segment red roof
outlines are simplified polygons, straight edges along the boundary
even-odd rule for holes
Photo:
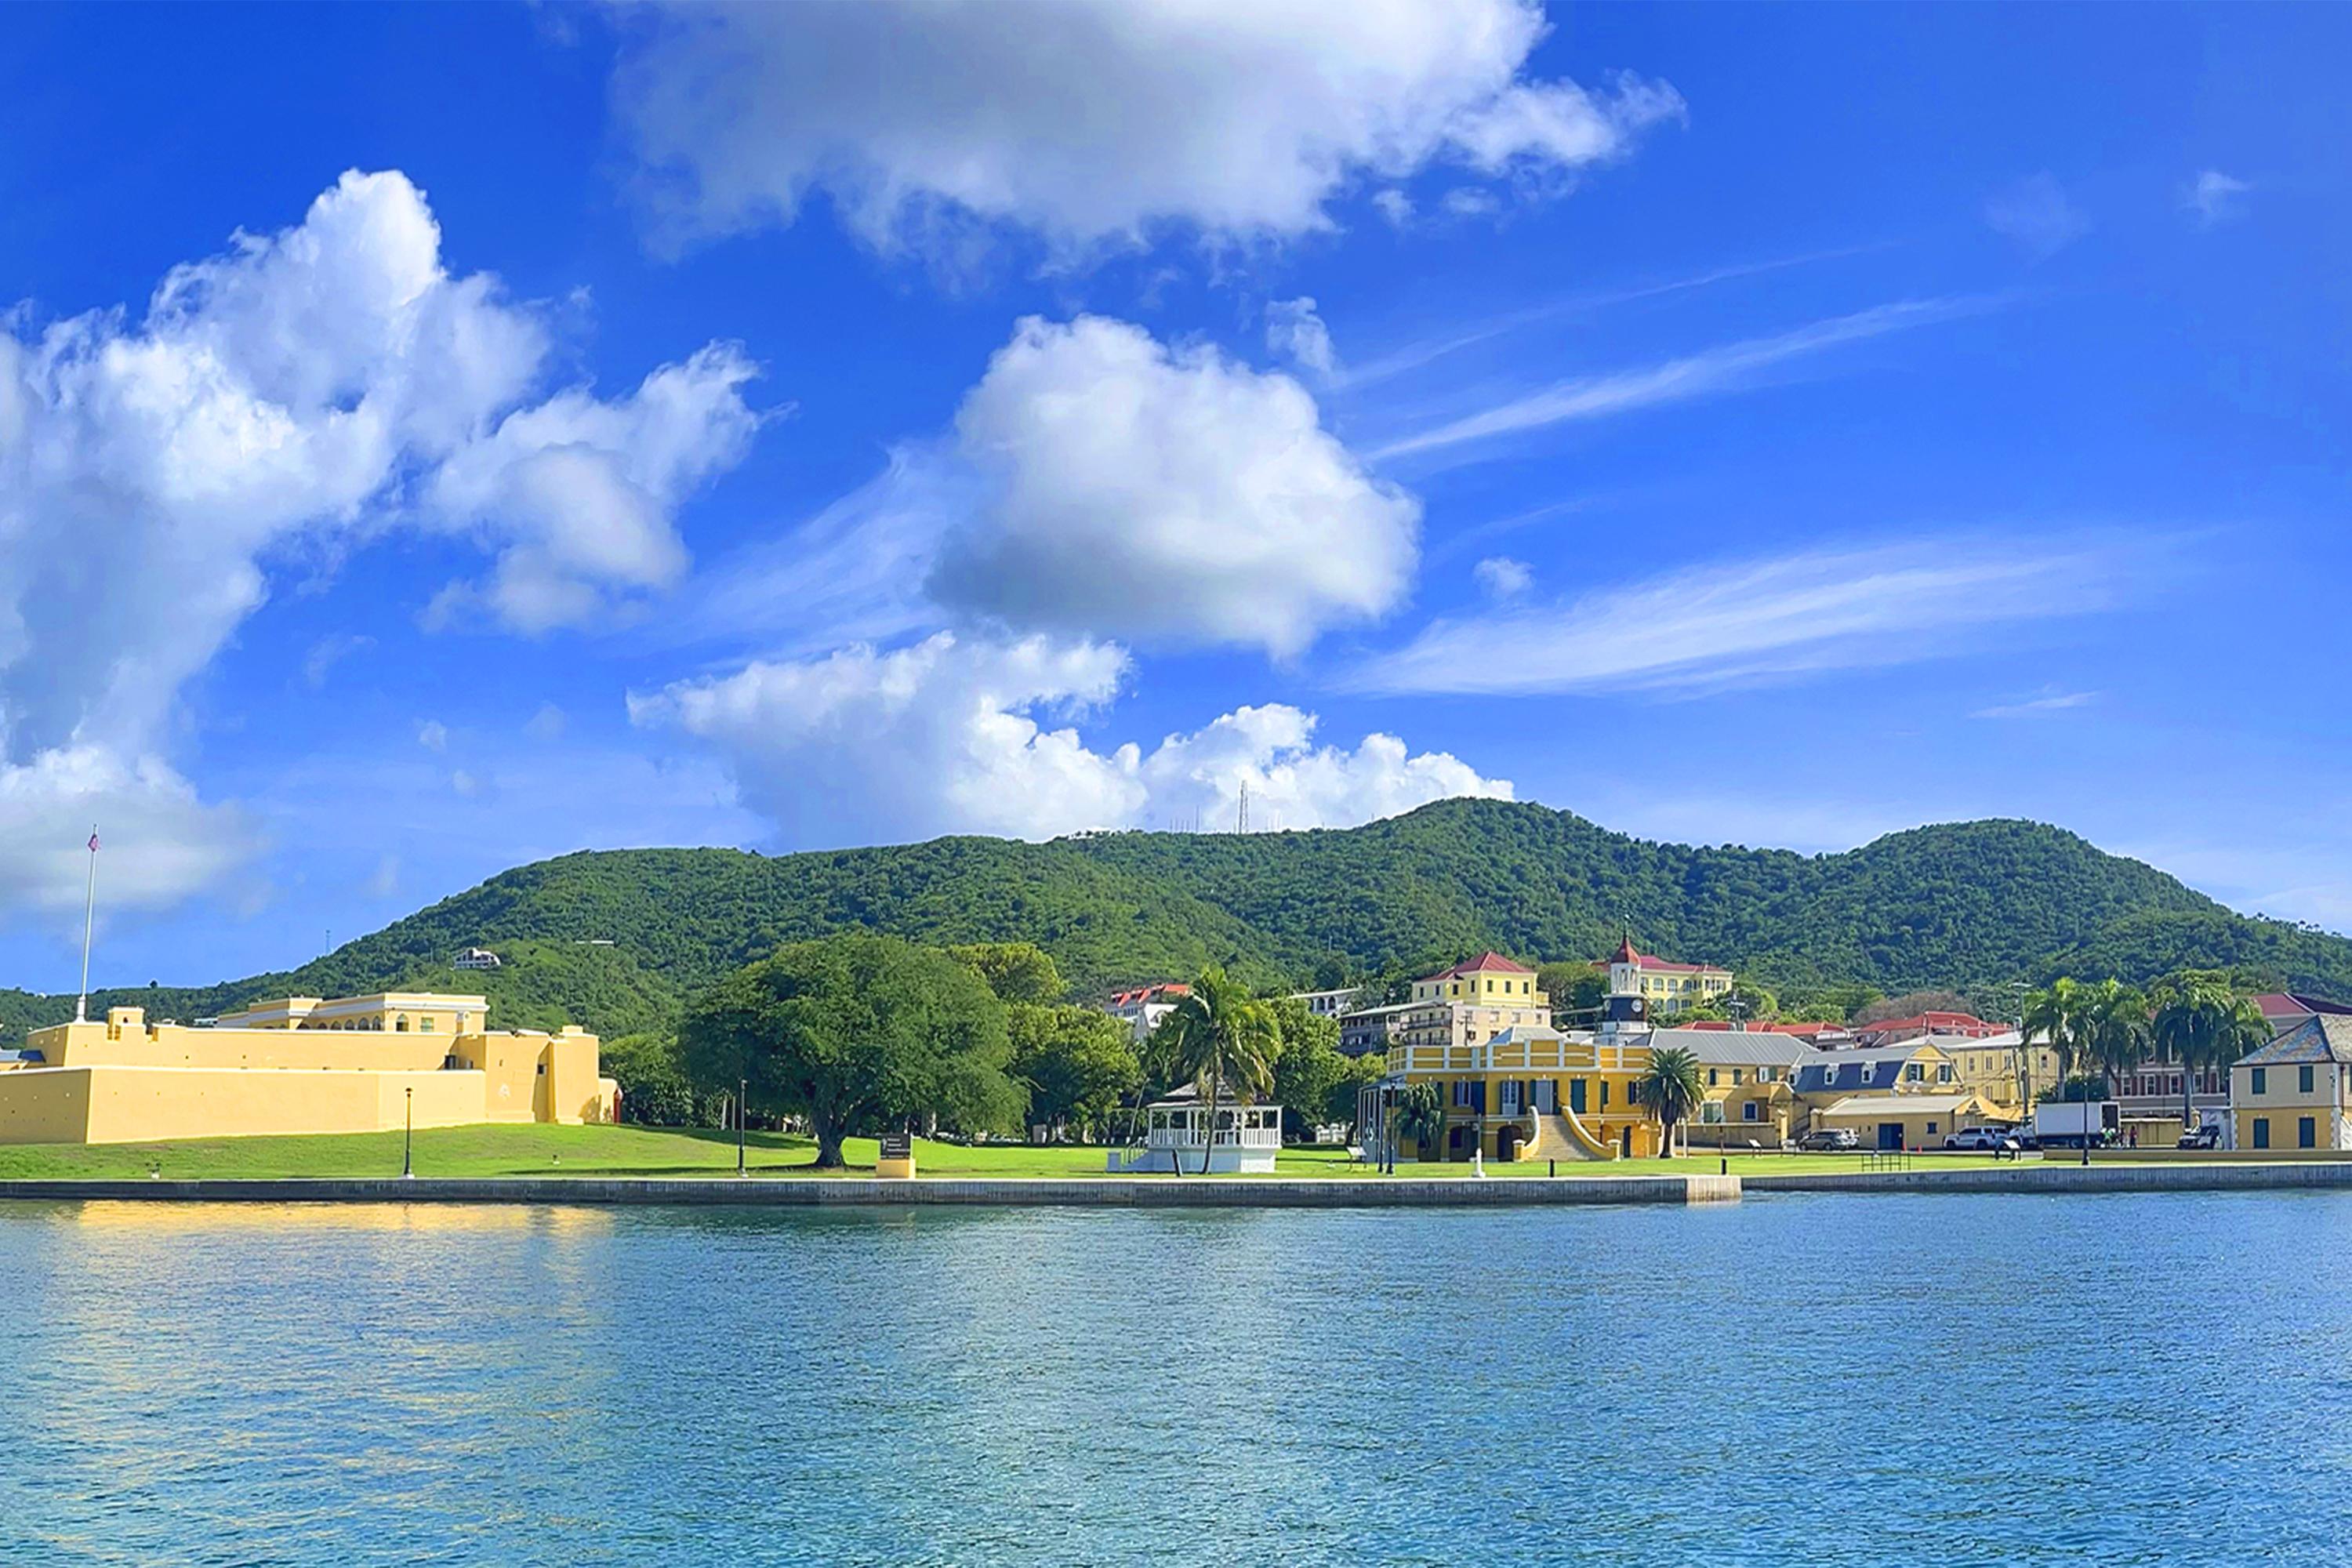
[[[1633,948],[1628,938],[1622,942],[1617,953],[1608,962],[1614,963],[1633,963],[1642,970],[1656,973],[1727,973],[1731,972],[1716,965],[1675,963],[1664,960],[1654,954],[1645,954]]]
[[[1481,973],[1504,973],[1517,974],[1533,974],[1535,971],[1511,961],[1490,950],[1474,960],[1466,961],[1434,974],[1423,977],[1423,984],[1463,977]]]
[[[2290,1018],[2299,1020],[2304,1017],[2315,1015],[2339,1016],[2352,1013],[2352,1006],[2311,996],[2286,993],[2257,994],[2252,999],[2266,1019]]]
[[[1911,1035],[1957,1035],[1980,1038],[2005,1032],[2005,1026],[1990,1022],[1970,1014],[1948,1011],[1928,1011],[1907,1018],[1888,1020],[1855,1026],[1855,1033],[1877,1036]]]
[[[1110,1001],[1113,1006],[1136,1005],[1169,997],[1189,996],[1190,987],[1186,983],[1163,983],[1116,993]]]
[[[1724,1020],[1700,1020],[1683,1026],[1673,1026],[1698,1030],[1725,1031],[1741,1028],[1748,1032],[1766,1032],[1809,1037],[1836,1029],[1842,1026],[1827,1022],[1775,1022],[1738,1025]]]

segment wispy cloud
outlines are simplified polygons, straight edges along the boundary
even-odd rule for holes
[[[2194,215],[2200,226],[2210,227],[2240,216],[2242,205],[2236,199],[2252,189],[2251,184],[2217,170],[2209,169],[2202,172],[2183,189],[2181,205]]]
[[[1935,299],[1896,302],[1820,321],[1773,336],[1740,341],[1644,368],[1561,382],[1387,444],[1370,455],[1383,460],[1418,455],[1579,420],[1599,417],[1735,389],[1760,372],[1786,362],[1988,308],[1990,300],[1965,299]]]
[[[2085,706],[2096,700],[2101,694],[2095,691],[2052,692],[2032,699],[2011,703],[1991,705],[1973,711],[1969,717],[1979,720],[2011,720],[2034,718]]]
[[[2138,595],[2167,552],[2166,540],[2080,540],[2070,544],[1978,538],[1928,540],[1693,569],[1553,604],[1518,608],[1473,620],[1436,620],[1405,647],[1363,663],[1337,682],[1342,689],[1367,692],[1536,694],[1638,690],[1688,693],[1764,682],[1837,668],[1888,666],[1971,650],[2005,623],[2107,609]],[[2053,583],[2066,584],[2064,598],[2053,602]]]
[[[1465,326],[1452,332],[1410,343],[1344,370],[1335,380],[1338,387],[1359,388],[1414,370],[1446,356],[1550,321],[1752,277],[1863,254],[1884,247],[1861,245],[1723,267],[1648,284],[1570,296]]]

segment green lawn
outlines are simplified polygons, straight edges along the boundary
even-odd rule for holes
[[[733,1134],[709,1130],[548,1126],[533,1124],[425,1130],[415,1133],[415,1169],[420,1177],[547,1175],[687,1176],[731,1173],[737,1162]],[[141,1144],[0,1146],[0,1179],[107,1177],[240,1178],[392,1176],[401,1170],[402,1134],[388,1133],[198,1140]],[[1093,1147],[962,1146],[917,1140],[917,1169],[925,1175],[1059,1177],[1101,1175],[1106,1172],[1106,1150]],[[814,1144],[806,1138],[754,1132],[748,1139],[748,1165],[758,1175],[814,1174]],[[1281,1152],[1278,1175],[1383,1180],[1335,1148],[1301,1148]],[[1808,1173],[1861,1169],[1858,1155],[1733,1155],[1727,1159],[1733,1173]],[[1681,1159],[1565,1164],[1560,1176],[1715,1173],[1718,1156],[1703,1153]],[[877,1152],[872,1140],[851,1139],[845,1147],[851,1174],[869,1173]],[[1468,1178],[1467,1164],[1407,1165],[1399,1167],[1400,1176]],[[1548,1173],[1539,1162],[1487,1165],[1495,1178],[1540,1178]],[[1921,1169],[1989,1163],[1987,1156],[1938,1155],[1919,1160]]]

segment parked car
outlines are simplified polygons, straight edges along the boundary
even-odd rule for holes
[[[1981,1126],[1960,1130],[1944,1138],[1943,1146],[1947,1151],[1993,1152],[2000,1149],[2014,1139],[2013,1130],[2005,1127]]]
[[[2218,1124],[2209,1124],[2189,1131],[2179,1138],[2177,1147],[2183,1150],[2218,1150],[2221,1145],[2221,1130]]]
[[[1810,1152],[1832,1152],[1852,1150],[1858,1147],[1858,1136],[1853,1129],[1820,1129],[1806,1134],[1797,1142],[1800,1149]]]

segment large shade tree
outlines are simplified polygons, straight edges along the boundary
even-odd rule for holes
[[[1019,1125],[1025,1096],[1005,1071],[1010,1053],[1003,1005],[971,968],[942,952],[874,933],[850,932],[787,946],[723,980],[690,1005],[680,1030],[680,1047],[690,1077],[709,1087],[746,1082],[750,1103],[764,1110],[806,1116],[816,1141],[818,1167],[839,1168],[844,1137],[919,1117],[964,1131],[1009,1130]]]
[[[1164,1082],[1192,1084],[1207,1109],[1207,1141],[1203,1145],[1202,1172],[1208,1171],[1220,1107],[1228,1091],[1245,1102],[1267,1092],[1272,1086],[1274,1063],[1282,1045],[1276,1013],[1218,966],[1203,970],[1186,994],[1153,1032],[1150,1042],[1156,1071]],[[1183,1171],[1181,1156],[1174,1161],[1178,1173]]]
[[[1043,1006],[1024,1004],[1008,1007],[1007,1026],[1012,1044],[1011,1073],[1029,1089],[1031,1121],[1059,1131],[1075,1126],[1082,1138],[1108,1127],[1122,1100],[1140,1086],[1142,1070],[1129,1024],[1097,1009],[1073,1005]]]

